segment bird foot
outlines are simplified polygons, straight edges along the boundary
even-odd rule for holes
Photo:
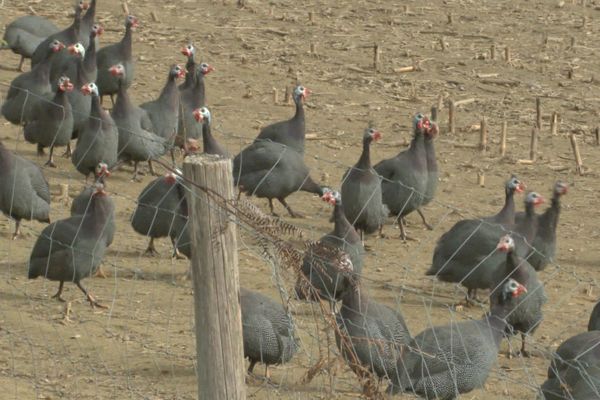
[[[103,270],[100,266],[93,277],[99,278],[103,278],[104,279],[108,278],[108,276]]]
[[[279,388],[279,385],[273,382],[270,376],[269,377],[265,376],[260,376],[254,373],[248,373],[245,379],[246,383],[246,384],[257,385],[266,385],[274,389]]]
[[[509,350],[507,354],[507,358],[509,359],[521,357],[524,358],[532,358],[533,356],[529,351],[525,350],[520,350],[513,352]]]
[[[108,307],[98,302],[92,295],[88,294],[87,297],[87,299],[93,309],[94,308],[108,309]]]
[[[66,301],[62,298],[61,293],[56,293],[56,294],[51,297],[51,298],[56,299],[60,302],[64,302]]]
[[[51,160],[50,160],[48,161],[44,164],[44,165],[51,168],[57,168],[56,164]]]
[[[410,236],[401,234],[400,237],[401,240],[405,242],[410,241],[418,242],[419,240]]]
[[[18,239],[20,235],[19,233],[15,233],[11,236],[13,237],[11,238],[13,241]]]
[[[65,151],[62,155],[63,158],[71,158],[72,154],[72,152],[70,148],[71,147],[67,147],[67,149]]]
[[[303,214],[293,211],[289,210],[290,217],[293,218],[301,219],[306,218]]]
[[[187,258],[185,255],[181,254],[181,252],[177,249],[175,249],[173,253],[172,258],[179,260],[183,260]]]
[[[150,246],[145,250],[144,255],[151,257],[158,257],[159,255],[158,251],[152,246]]]
[[[427,230],[428,230],[432,231],[433,229],[433,228],[429,223],[425,222],[423,222],[423,223]]]

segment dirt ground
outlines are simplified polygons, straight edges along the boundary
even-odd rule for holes
[[[343,171],[358,159],[363,128],[372,120],[385,136],[372,150],[374,162],[403,150],[413,113],[438,103],[473,98],[474,102],[457,107],[456,134],[448,134],[448,109],[445,105],[438,114],[442,133],[436,143],[441,173],[436,201],[424,210],[435,230],[424,230],[417,215],[408,217],[409,231],[418,241],[402,242],[390,218],[385,239],[367,238],[372,250],[365,261],[364,282],[373,298],[400,309],[414,335],[432,324],[480,316],[485,308],[452,309],[464,294],[459,288],[424,277],[437,238],[462,217],[490,215],[503,205],[503,181],[513,172],[531,188],[549,197],[553,182],[560,178],[570,183],[572,189],[564,199],[559,230],[558,262],[541,273],[549,300],[542,325],[530,340],[535,358],[506,358],[507,342],[485,388],[463,396],[470,399],[532,399],[546,374],[548,352],[570,336],[586,329],[589,312],[599,295],[598,280],[600,201],[597,194],[600,160],[592,131],[598,124],[600,3],[596,1],[496,1],[442,0],[394,2],[382,1],[247,1],[246,9],[238,9],[233,1],[128,1],[129,10],[142,20],[133,42],[138,74],[130,92],[138,103],[155,97],[165,81],[168,64],[185,62],[178,49],[191,39],[199,49],[200,58],[217,68],[207,79],[208,106],[212,109],[215,135],[234,154],[251,141],[263,124],[288,118],[294,107],[283,103],[283,91],[298,79],[314,92],[307,101],[307,132],[317,137],[307,141],[306,158],[315,179],[337,188]],[[0,217],[0,378],[2,399],[193,399],[196,392],[191,282],[184,280],[188,262],[171,260],[168,240],[158,240],[159,258],[143,256],[147,240],[134,232],[128,223],[140,190],[153,178],[132,185],[128,169],[113,175],[109,187],[117,205],[118,233],[103,265],[110,277],[87,279],[86,285],[110,310],[92,311],[75,285],[66,285],[64,297],[70,301],[70,318],[65,320],[65,305],[50,299],[58,284],[41,279],[27,281],[26,261],[43,224],[24,222],[22,239],[10,241],[13,222]],[[328,349],[318,308],[293,304],[302,348],[290,364],[272,368],[274,386],[252,381],[247,388],[250,398],[358,398],[362,393],[356,377],[340,362],[305,385],[301,377]],[[250,234],[242,231],[239,244],[241,285],[278,297],[278,285],[290,290],[294,281],[288,272],[280,275],[261,257]],[[291,195],[289,204],[309,217],[291,221],[315,239],[330,229],[330,207],[307,193]],[[66,27],[70,1],[4,1],[0,7],[0,26],[28,12],[28,7]],[[103,44],[119,40],[123,31],[123,8],[118,0],[99,0],[98,18],[108,31],[100,38]],[[53,189],[66,182],[73,197],[85,184],[68,159],[58,158],[58,169],[44,169]],[[42,165],[33,146],[24,142],[21,130],[1,119],[0,139],[10,148]],[[532,166],[516,162],[529,157],[529,136],[535,120],[535,97],[541,98],[543,117],[537,160]],[[0,94],[16,75],[17,56],[1,52]],[[577,175],[568,135],[576,132],[585,168],[584,176]],[[479,143],[478,125],[485,116],[489,130],[489,150],[484,154],[467,145]],[[501,122],[508,122],[507,157],[498,157]],[[58,199],[52,203],[52,221],[68,215],[68,205]],[[551,113],[558,111],[560,126],[556,135],[550,134]],[[379,71],[373,69],[373,44],[380,47]],[[419,65],[419,72],[401,72],[403,67]],[[485,174],[485,186],[477,185],[477,173]],[[273,90],[278,90],[279,103],[274,105]],[[510,63],[505,60],[505,47],[510,48]],[[491,45],[495,44],[495,59],[490,58]]]

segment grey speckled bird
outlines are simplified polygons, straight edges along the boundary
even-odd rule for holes
[[[29,220],[33,219],[43,222],[49,223],[50,204],[51,200],[49,186],[39,167],[28,160],[10,151],[0,141],[0,209],[3,213],[17,221],[13,239],[17,238],[19,234],[20,220],[25,219]]]
[[[393,309],[370,298],[361,287],[360,283],[356,282],[351,290],[348,290],[342,298],[342,305],[340,311],[335,317],[340,331],[336,331],[336,343],[347,361],[352,364],[355,360],[375,374],[381,379],[399,379],[399,372],[397,368],[398,361],[404,352],[408,351],[407,346],[412,339],[403,317],[399,311]]]
[[[21,72],[25,58],[30,58],[37,47],[42,42],[49,36],[59,31],[58,27],[46,18],[36,15],[26,15],[16,19],[7,25],[4,34],[2,43],[0,49],[11,49],[15,54],[19,54],[21,57],[17,70]]]
[[[113,96],[118,92],[121,85],[126,89],[130,87],[133,81],[135,74],[135,65],[132,55],[132,36],[133,32],[139,25],[138,19],[132,15],[128,15],[125,21],[125,34],[120,42],[108,45],[98,50],[96,57],[97,63],[97,78],[96,82],[99,88],[100,96],[109,95],[114,106]],[[125,72],[122,79],[115,78],[115,75],[110,73],[110,68],[117,64],[122,64]]]
[[[78,171],[87,177],[95,171],[98,164],[103,163],[107,165],[107,168],[111,168],[117,163],[119,134],[117,126],[109,113],[101,107],[98,89],[95,83],[88,83],[81,88],[82,93],[87,97],[91,97],[91,112],[85,124],[80,131],[76,146],[72,154],[72,162]]]
[[[537,221],[537,231],[533,240],[532,249],[527,257],[528,262],[538,271],[543,270],[550,262],[555,262],[556,252],[556,231],[561,209],[560,198],[568,192],[568,185],[561,181],[557,181],[554,186],[551,206],[543,213],[535,217]],[[520,212],[515,215],[515,220],[517,224],[521,223],[526,217],[526,213]]]
[[[492,309],[492,313],[480,320],[460,322],[452,322],[448,325],[432,327],[417,335],[411,343],[408,351],[400,358],[397,367],[400,372],[400,379],[393,379],[388,390],[393,394],[403,391],[413,392],[422,397],[428,399],[453,400],[463,393],[469,392],[484,385],[492,368],[497,361],[499,347],[507,324],[505,320],[508,310],[502,306],[497,306]],[[522,285],[517,284],[512,290],[521,292],[525,290]]]
[[[37,103],[34,112],[35,117],[30,121],[26,123],[24,130],[24,137],[28,142],[37,144],[38,151],[38,155],[43,154],[44,147],[50,147],[49,156],[46,166],[56,167],[53,160],[53,155],[55,147],[60,146],[65,146],[70,143],[74,122],[72,108],[66,93],[73,90],[73,86],[68,77],[62,77],[58,80],[56,93],[52,101],[41,101]]]
[[[104,190],[103,185],[98,184],[87,212],[83,215],[76,215],[50,224],[42,231],[33,248],[30,256],[28,274],[29,279],[34,279],[41,276],[51,280],[60,282],[58,291],[53,297],[63,302],[61,297],[64,282],[73,282],[80,288],[92,306],[102,307],[81,283],[82,279],[93,275],[97,270],[104,257],[107,246],[105,233],[107,224],[114,219],[114,204]]]
[[[170,172],[163,177],[160,177],[152,181],[143,189],[138,198],[137,202],[137,206],[132,215],[131,220],[131,224],[134,230],[140,234],[150,237],[150,241],[146,250],[146,254],[153,255],[157,253],[154,244],[154,239],[164,237],[175,237],[177,232],[181,232],[181,228],[187,225],[187,212],[182,215],[182,211],[185,201],[185,192],[178,176],[174,173]]]
[[[530,354],[525,350],[526,336],[532,334],[539,326],[543,319],[542,307],[547,301],[543,284],[539,281],[536,271],[527,261],[516,255],[514,239],[509,235],[505,235],[499,241],[497,249],[506,254],[505,268],[500,268],[497,272],[494,287],[490,296],[490,305],[498,304],[506,307],[511,311],[506,319],[508,324],[507,333],[521,333],[522,343],[520,355],[527,358]],[[526,289],[526,293],[515,297],[512,289],[516,281]],[[512,286],[506,287],[505,282],[513,281]]]
[[[563,342],[556,351],[548,369],[548,377],[541,387],[539,398],[547,400],[596,400],[600,398],[600,331],[590,331],[575,335]]]
[[[296,293],[300,299],[316,300],[316,295],[331,302],[333,306],[345,293],[353,287],[352,281],[360,280],[364,259],[365,251],[359,235],[347,219],[344,213],[341,194],[325,188],[322,200],[334,205],[334,230],[320,238],[318,242],[307,250],[303,260],[302,273],[296,285]],[[336,251],[344,252],[349,258],[351,270],[344,270],[337,258]],[[310,282],[310,288],[306,286]]]
[[[374,166],[375,171],[382,177],[382,196],[383,202],[388,208],[391,214],[398,217],[398,222],[401,232],[401,239],[406,240],[407,236],[405,231],[403,217],[420,208],[424,201],[424,197],[427,187],[428,176],[426,152],[425,148],[424,137],[434,131],[437,132],[437,125],[422,114],[418,113],[413,120],[413,126],[414,136],[408,149],[389,159],[383,160]]]
[[[298,343],[294,333],[293,320],[281,304],[259,293],[240,288],[240,297],[242,321],[244,356],[251,361],[247,372],[252,373],[257,362],[265,364],[265,376],[269,378],[269,365],[286,363],[291,360],[298,348]]]
[[[595,306],[590,316],[590,319],[588,325],[588,329],[589,331],[596,330],[600,331],[600,300]]]
[[[372,167],[371,162],[370,151],[371,143],[378,141],[381,137],[381,133],[377,130],[373,128],[367,128],[364,133],[363,138],[363,149],[360,157],[356,164],[345,172],[342,179],[341,192],[342,199],[344,200],[344,211],[347,219],[355,228],[360,234],[364,241],[364,234],[370,234],[377,231],[381,232],[385,219],[389,213],[387,206],[382,203],[382,198],[381,179]]]

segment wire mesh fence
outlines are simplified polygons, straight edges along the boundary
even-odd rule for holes
[[[8,362],[0,368],[0,382],[8,398],[195,398],[195,368],[211,368],[195,358],[193,315],[187,260],[171,257],[174,248],[169,237],[157,240],[158,256],[145,255],[148,239],[130,229],[130,217],[140,204],[138,196],[144,185],[130,182],[129,166],[106,179],[107,190],[115,203],[116,235],[101,263],[107,278],[87,278],[86,286],[108,310],[91,309],[75,285],[65,284],[65,305],[51,299],[57,284],[46,279],[26,280],[31,247],[46,225],[23,220],[21,239],[8,240],[12,222],[3,221],[1,291],[4,298],[1,309],[2,358]],[[230,213],[230,221],[238,225],[241,286],[258,291],[281,303],[291,319],[298,350],[289,362],[271,367],[271,378],[267,382],[258,366],[248,380],[249,396],[260,398],[380,397],[395,376],[373,377],[367,365],[361,365],[352,350],[364,342],[370,344],[367,353],[375,360],[391,344],[371,337],[348,337],[348,326],[339,323],[340,303],[298,301],[296,288],[304,256],[314,248],[316,240],[331,229],[332,206],[313,195],[300,193],[291,195],[292,207],[309,213],[308,218],[296,220],[269,218],[261,200],[241,198],[239,202],[223,202],[222,207]],[[461,321],[478,321],[489,309],[485,294],[470,308],[460,304],[467,291],[462,285],[445,283],[423,275],[430,265],[436,240],[459,219],[472,218],[479,222],[472,234],[490,223],[480,218],[501,206],[502,183],[511,172],[501,167],[483,196],[495,196],[473,208],[453,201],[451,196],[440,196],[426,210],[433,231],[425,231],[414,216],[407,217],[407,229],[418,241],[400,241],[396,226],[400,217],[387,218],[383,237],[367,235],[364,268],[360,277],[348,274],[360,282],[361,294],[402,314],[412,336],[435,326],[456,326]],[[508,353],[516,353],[521,343],[518,336],[503,340],[484,387],[471,395],[489,398],[535,398],[558,343],[583,330],[597,293],[598,281],[593,268],[579,268],[576,262],[565,264],[553,260],[540,275],[549,301],[543,306],[544,320],[526,340],[533,357],[508,357]],[[68,161],[58,160],[58,169],[43,168],[53,195],[52,222],[68,217],[71,200],[87,183]],[[326,151],[305,154],[315,180],[332,189],[339,189],[341,175],[353,162],[335,160]],[[233,133],[221,125],[217,115],[212,127],[220,139],[225,139],[231,154],[238,154],[249,142],[251,137]],[[460,347],[441,360],[455,385],[460,386],[460,348],[468,348],[469,338],[459,338]],[[32,146],[25,144],[18,128],[2,140],[10,150],[38,163]],[[597,375],[592,362],[575,360],[565,362],[584,377],[591,388]],[[187,191],[189,185],[174,168],[167,154],[156,160],[163,172],[175,173],[177,183]],[[418,350],[412,342],[392,349],[402,356],[405,352]],[[148,223],[153,227],[160,211],[174,212],[159,207]],[[557,388],[570,388],[562,374]],[[425,368],[424,375],[434,380],[436,374]],[[483,262],[497,253],[496,249],[484,255]],[[559,256],[571,250],[559,245]],[[146,176],[150,188],[159,183]],[[352,142],[348,149],[358,148],[358,140]],[[286,157],[282,152],[273,168]],[[588,398],[599,395],[593,388]],[[424,357],[441,358],[424,352]],[[544,194],[547,188],[534,186]]]
[[[14,383],[12,395],[16,398],[33,392],[36,396],[113,395],[126,392],[128,397],[193,397],[194,368],[204,368],[194,358],[191,300],[186,263],[167,256],[164,242],[158,259],[144,253],[143,236],[134,234],[129,226],[129,216],[135,207],[152,205],[140,203],[129,189],[124,171],[115,171],[113,176],[106,178],[106,185],[116,205],[117,230],[115,243],[102,261],[102,268],[109,276],[106,280],[90,279],[88,285],[109,308],[104,313],[88,309],[80,295],[67,285],[65,289],[68,301],[64,306],[49,298],[56,284],[47,280],[26,281],[27,255],[31,242],[41,234],[41,224],[23,222],[23,238],[16,241],[5,240],[5,293],[14,305],[4,310],[6,350],[12,365],[3,375]],[[349,336],[346,325],[339,321],[340,306],[325,301],[313,303],[298,300],[296,287],[303,259],[317,238],[311,227],[313,219],[327,220],[333,209],[317,198],[304,197],[316,211],[310,220],[287,222],[267,215],[247,199],[222,204],[239,228],[241,266],[250,270],[242,274],[242,287],[246,275],[262,274],[258,289],[275,295],[293,321],[294,336],[298,342],[298,352],[288,363],[272,367],[271,380],[251,382],[249,394],[266,397],[316,395],[320,393],[377,397],[385,393],[391,377],[383,374],[381,380],[372,376],[368,364],[361,364],[354,350],[362,340],[370,344],[370,358],[377,359],[389,343],[378,343],[382,338]],[[467,210],[433,200],[437,211],[432,232],[413,246],[409,246],[402,259],[386,257],[388,242],[404,243],[394,236],[398,218],[387,220],[385,230],[394,232],[383,238],[368,236],[365,269],[359,278],[361,294],[366,299],[374,297],[394,311],[407,314],[406,321],[412,335],[432,327],[443,325],[456,326],[461,321],[478,320],[489,307],[485,300],[470,309],[459,304],[466,291],[460,284],[447,284],[422,276],[422,265],[428,265],[430,255],[425,250],[455,220],[454,215],[474,218],[479,222],[467,240],[483,226],[492,224]],[[519,344],[513,339],[505,342],[488,379],[487,391],[498,398],[515,397],[533,398],[541,384],[552,344],[563,340],[571,327],[548,331],[542,321],[539,330],[526,338],[534,358],[504,358],[504,354],[515,352]],[[576,268],[563,266],[554,262],[541,274],[550,300],[543,307],[545,318],[561,311],[585,292],[593,293],[597,279],[580,274]],[[67,182],[70,196],[76,193],[75,187],[83,186],[83,178],[68,167],[43,170],[50,174],[51,189],[56,189],[54,182]],[[168,172],[176,175],[177,181],[187,192],[190,184],[166,157],[157,161]],[[316,166],[312,170],[344,170],[351,166],[315,157]],[[52,201],[53,220],[68,216],[68,204]],[[27,147],[19,136],[4,141],[17,153],[26,154]],[[369,272],[394,267],[394,279],[380,281]],[[180,209],[159,205],[150,215],[150,228],[161,211],[177,215]],[[448,370],[457,370],[463,360],[452,358],[446,361]],[[326,252],[322,254],[313,253],[313,260],[329,260],[338,256]],[[399,354],[416,349],[408,343],[397,348]],[[114,346],[121,350],[104,355],[103,348]],[[160,177],[149,184],[148,189],[162,181]],[[162,197],[168,197],[177,187],[173,186]],[[19,307],[31,310],[25,314],[18,312]],[[497,252],[493,249],[479,264]],[[456,374],[453,379],[458,386],[461,378]],[[238,137],[241,149],[246,138]],[[420,229],[413,221],[409,229]],[[283,154],[276,162],[286,162]],[[469,347],[465,338],[461,346]]]

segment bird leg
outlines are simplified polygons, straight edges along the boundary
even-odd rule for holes
[[[425,217],[423,213],[420,209],[417,209],[417,211],[421,218],[423,223],[428,230],[433,230],[433,227],[429,224],[427,222]]]
[[[173,253],[172,258],[179,259],[186,259],[186,258],[178,249],[176,245],[175,241],[172,241],[173,245]]]
[[[280,217],[279,216],[276,212],[275,214],[274,207],[272,201],[272,199],[268,199],[270,211],[272,216],[276,217]],[[240,194],[241,196],[241,192],[240,190]],[[238,199],[239,201],[239,198]]]
[[[532,356],[525,348],[526,342],[526,337],[525,333],[521,333],[522,343],[522,345],[520,350],[520,354],[523,358],[524,357],[528,358]]]
[[[138,175],[142,175],[142,172],[138,170],[138,164],[140,164],[136,161],[135,163],[134,161],[134,170],[132,180],[134,182],[138,182],[142,180],[138,178]]]
[[[152,256],[156,256],[159,254],[155,248],[154,243],[154,238],[150,238],[150,240],[147,248],[144,253],[145,255]]]
[[[113,108],[114,108],[115,103],[114,96],[113,94],[110,94],[111,103]]]
[[[53,160],[53,156],[54,146],[51,146],[50,149],[49,154],[49,158],[45,165],[52,168],[56,168],[56,165]]]
[[[21,56],[19,64],[17,68],[17,71],[20,72],[24,72],[23,67],[24,62],[25,58],[24,56]]]
[[[63,290],[64,282],[65,281],[60,281],[58,290],[56,294],[51,297],[56,299],[61,302],[65,302],[65,301],[61,296]]]
[[[75,283],[86,296],[86,297],[89,302],[93,309],[95,307],[107,309],[108,307],[101,304],[97,302],[97,300],[84,288],[80,282]]]
[[[72,155],[71,147],[69,142],[67,145],[66,149],[62,156],[62,157],[66,158],[70,158]]]
[[[20,234],[20,220],[16,220],[16,224],[14,234],[13,232],[12,240],[16,240]]]
[[[44,149],[44,147],[40,144],[38,144],[37,147],[37,155],[39,156],[43,156],[45,154]]]
[[[417,240],[413,238],[408,236],[406,233],[405,227],[405,223],[406,223],[403,217],[400,217],[398,220],[398,224],[401,232],[400,237],[403,241],[408,241],[406,240],[415,241]]]
[[[305,217],[301,214],[293,211],[286,201],[285,198],[278,198],[278,200],[286,209],[292,218],[303,218]]]
[[[148,160],[148,162],[149,172],[151,176],[160,176],[154,170],[152,160]]]
[[[253,370],[257,362],[256,360],[252,360],[251,359],[250,364],[247,371],[249,375],[253,373]]]
[[[178,167],[177,166],[175,158],[175,152],[174,148],[171,148],[170,152],[172,164],[173,169],[174,168]]]

